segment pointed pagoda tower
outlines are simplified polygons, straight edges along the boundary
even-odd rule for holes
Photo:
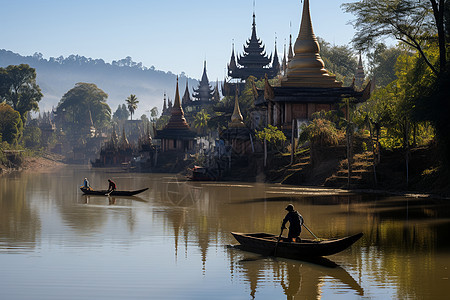
[[[281,70],[281,67],[277,51],[277,43],[275,39],[275,48],[272,63],[272,68],[273,68],[277,71],[277,75],[280,74]]]
[[[197,89],[194,89],[194,92],[193,97],[197,99],[196,101],[200,101],[202,103],[196,103],[198,104],[209,103],[211,100],[213,96],[214,91],[211,87],[207,76],[206,65],[206,60],[204,61],[204,65],[203,74],[201,80]]]
[[[189,126],[186,121],[182,107],[179,93],[178,80],[177,76],[177,81],[175,98],[174,103],[171,110],[171,115],[169,120],[167,124],[163,129],[158,131],[155,138],[161,140],[161,148],[162,152],[172,151],[177,152],[184,153],[188,151],[193,149],[194,145],[195,132],[191,131]]]
[[[246,155],[254,152],[254,146],[252,142],[253,136],[253,132],[247,127],[243,121],[243,117],[240,110],[238,98],[238,91],[236,88],[235,97],[234,110],[231,118],[231,122],[228,123],[228,128],[220,132],[220,139],[225,140],[233,149],[232,154],[239,156]]]
[[[228,76],[232,78],[239,79],[245,81],[250,76],[254,76],[257,78],[264,78],[265,74],[268,74],[269,78],[273,78],[278,75],[279,67],[278,69],[272,65],[272,57],[266,54],[265,47],[262,42],[257,36],[256,29],[256,17],[254,12],[253,14],[252,33],[250,38],[244,46],[244,53],[236,58],[235,59],[234,46],[233,47],[230,62],[228,65]],[[279,60],[278,62],[278,68],[279,66]]]
[[[362,61],[362,55],[360,51],[359,56],[359,60],[355,75],[355,87],[359,89],[361,89],[365,79],[365,74]]]
[[[293,123],[309,122],[315,112],[322,111],[339,110],[339,103],[345,98],[349,98],[356,99],[355,102],[361,102],[367,99],[370,95],[370,84],[363,91],[355,90],[353,86],[349,87],[342,87],[342,82],[337,82],[334,76],[329,75],[320,56],[320,50],[319,45],[313,31],[309,7],[309,0],[304,0],[303,4],[302,19],[299,34],[295,43],[293,54],[291,54],[291,46],[292,42],[290,41],[287,70],[281,81],[281,86],[271,86],[267,78],[265,80],[265,86],[264,91],[258,91],[258,96],[254,104],[262,110],[265,109],[267,113],[267,123],[282,129],[289,135]]]
[[[305,0],[304,3],[300,31],[294,46],[294,55],[289,61],[286,74],[281,83],[281,86],[292,87],[312,87],[331,88],[342,87],[342,82],[337,82],[335,76],[331,76],[325,68],[324,63],[320,56],[320,49],[319,44],[313,30],[310,14],[309,5],[309,0]]]
[[[188,85],[188,81],[186,78],[186,86],[184,94],[182,98],[182,107],[186,107],[185,106],[190,104],[192,101],[189,90]]]

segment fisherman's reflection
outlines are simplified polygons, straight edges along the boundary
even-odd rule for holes
[[[300,270],[300,264],[298,263],[294,263],[292,264],[288,263],[286,268],[287,272],[287,276],[282,276],[281,281],[281,285],[288,300],[292,300],[296,294],[300,291],[301,287],[302,277]]]

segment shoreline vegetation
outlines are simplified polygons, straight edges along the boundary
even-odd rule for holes
[[[431,147],[423,147],[412,150],[409,180],[411,184],[407,187],[405,181],[406,177],[396,172],[392,165],[392,160],[388,160],[378,166],[378,172],[377,177],[381,178],[377,186],[366,181],[353,179],[350,185],[337,182],[335,178],[341,174],[342,161],[338,155],[319,158],[318,166],[314,167],[311,166],[291,172],[295,166],[303,163],[289,164],[286,155],[279,154],[274,156],[270,163],[272,167],[264,171],[259,168],[263,173],[254,172],[257,168],[242,167],[235,168],[233,172],[223,177],[221,181],[234,181],[241,182],[245,181],[278,184],[284,187],[292,187],[293,191],[317,193],[325,190],[334,194],[365,193],[370,194],[393,195],[417,198],[450,199],[450,185],[442,177],[447,178],[446,172],[439,171],[437,168],[423,169],[427,162],[423,159],[426,152],[436,151]],[[64,156],[48,152],[31,155],[22,155],[19,166],[11,167],[0,164],[0,175],[16,172],[47,172],[62,167],[71,165],[64,162]],[[187,170],[172,170],[175,175],[187,176]],[[392,159],[397,159],[402,153],[390,153]],[[335,148],[326,153],[339,153]],[[258,164],[258,157],[254,162],[249,162]],[[391,177],[397,177],[394,182]]]

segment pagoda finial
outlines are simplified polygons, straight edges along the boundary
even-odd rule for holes
[[[242,115],[240,111],[238,99],[238,89],[236,85],[235,100],[235,102],[233,114],[231,118],[231,121],[228,126],[230,128],[236,128],[245,127],[245,124],[243,123],[243,119]]]
[[[303,3],[303,8],[301,24],[299,34],[294,46],[294,57],[289,61],[286,75],[281,83],[282,86],[301,87],[320,87],[324,88],[341,87],[342,83],[335,80],[335,76],[330,76],[324,66],[324,63],[320,56],[320,49],[319,44],[313,30],[310,13],[309,4],[309,0],[305,0]]]
[[[179,90],[178,75],[177,77],[176,89],[175,100],[173,105],[174,109],[175,107],[177,108],[181,108],[181,104],[180,99]]]

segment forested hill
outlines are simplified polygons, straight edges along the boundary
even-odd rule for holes
[[[47,111],[56,106],[62,96],[78,82],[94,83],[109,95],[107,102],[114,113],[119,104],[125,103],[125,99],[131,94],[135,94],[139,101],[136,117],[140,116],[156,106],[161,113],[163,102],[163,95],[165,91],[170,99],[174,99],[176,83],[176,74],[157,70],[153,67],[148,68],[139,63],[133,62],[131,57],[107,63],[101,59],[94,59],[76,55],[70,55],[67,59],[63,57],[44,59],[42,54],[36,53],[32,56],[23,56],[0,48],[0,67],[6,67],[10,65],[27,64],[36,69],[37,75],[37,82],[41,88],[44,96],[39,105],[41,111]],[[182,74],[179,79],[181,96],[183,95],[187,78]],[[197,87],[199,81],[189,78],[189,87],[192,94],[192,87]]]

